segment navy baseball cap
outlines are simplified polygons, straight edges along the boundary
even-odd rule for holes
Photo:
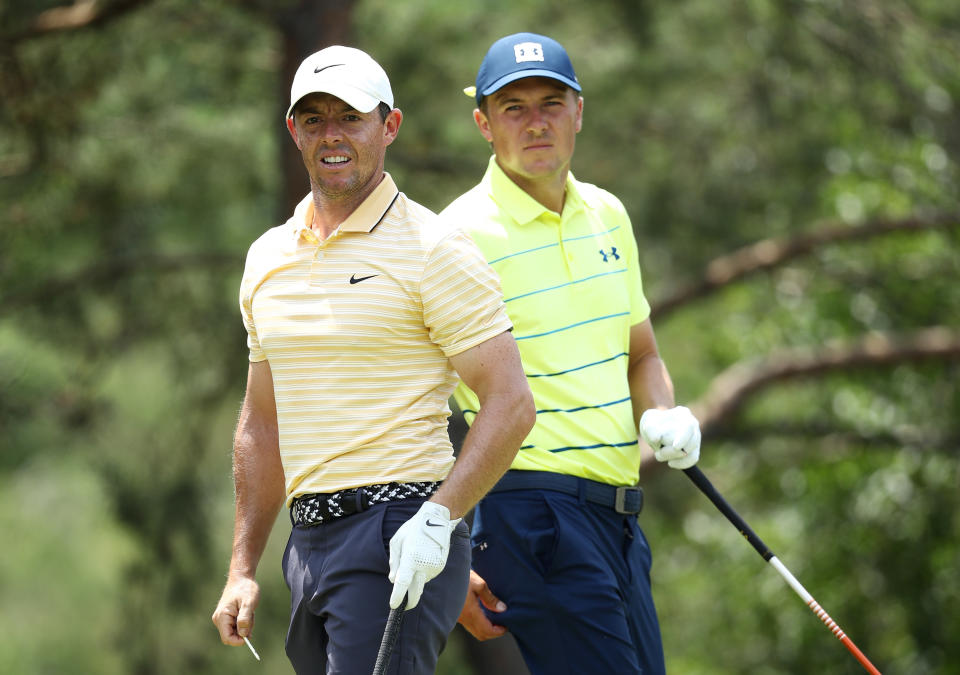
[[[474,95],[478,106],[483,98],[493,93],[506,85],[519,79],[530,77],[545,77],[558,80],[580,93],[581,87],[578,82],[571,62],[564,47],[556,41],[546,36],[525,32],[506,36],[493,43],[482,62],[477,75],[475,88],[468,87],[464,91],[469,95]]]

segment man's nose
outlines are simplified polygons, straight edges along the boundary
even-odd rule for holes
[[[528,120],[528,132],[539,135],[546,130],[547,126],[545,118],[539,109],[535,108],[531,110]]]
[[[337,120],[325,120],[318,123],[317,136],[327,141],[333,141],[340,140],[342,136],[341,128]]]

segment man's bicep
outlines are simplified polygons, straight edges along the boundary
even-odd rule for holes
[[[276,426],[276,407],[271,369],[267,360],[256,362],[251,362],[248,371],[247,386],[242,414],[242,421]]]
[[[630,329],[629,352],[629,359],[631,364],[635,363],[647,357],[659,357],[657,345],[651,321],[648,319],[639,323],[632,325]]]
[[[526,379],[523,373],[519,352],[511,332],[506,331],[450,358],[451,363],[466,386],[475,392],[481,401],[496,388],[503,390],[527,386]]]

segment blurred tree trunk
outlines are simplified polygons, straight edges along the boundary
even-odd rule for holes
[[[294,207],[311,188],[299,152],[290,137],[284,121],[284,115],[289,105],[290,87],[297,68],[305,57],[328,46],[339,44],[349,45],[351,36],[351,23],[355,0],[299,0],[295,4],[273,14],[281,34],[283,59],[279,76],[279,91],[276,95],[277,105],[277,132],[280,136],[280,163],[283,179],[279,221],[283,223],[290,215]]]

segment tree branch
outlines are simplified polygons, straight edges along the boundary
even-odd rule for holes
[[[909,335],[871,334],[854,343],[826,345],[818,349],[804,348],[778,350],[759,359],[736,363],[714,378],[703,397],[691,406],[700,421],[705,436],[738,412],[750,396],[762,389],[784,381],[844,370],[868,367],[883,367],[902,363],[936,359],[941,360],[960,359],[960,334],[949,328],[938,326],[921,330]]]
[[[895,232],[944,228],[960,224],[960,214],[944,214],[925,218],[917,216],[901,220],[885,221],[872,221],[856,227],[833,226],[814,232],[801,234],[791,238],[773,238],[760,241],[714,259],[706,266],[704,276],[698,281],[680,288],[665,298],[652,303],[651,314],[659,319],[689,302],[715,292],[724,286],[755,273],[780,266],[793,259],[806,255],[823,246],[836,243],[868,239]]]
[[[921,447],[926,450],[953,452],[958,446],[960,436],[946,433],[940,429],[933,430],[914,428],[902,431],[886,430],[868,431],[856,430],[843,425],[820,422],[799,421],[788,419],[779,419],[774,421],[757,424],[715,427],[710,436],[711,441],[716,442],[720,441],[753,442],[772,437],[780,438],[821,440],[832,446],[850,446],[867,443],[874,447],[881,446],[892,448],[913,447]]]
[[[689,406],[700,422],[703,438],[724,437],[722,427],[745,405],[749,398],[764,389],[785,381],[822,375],[833,372],[864,368],[887,367],[903,363],[930,360],[960,360],[960,333],[951,328],[938,326],[917,331],[909,335],[871,334],[856,342],[828,344],[820,348],[799,348],[779,350],[761,358],[738,362],[725,370],[712,380],[705,394]],[[647,449],[643,448],[644,460],[641,471],[641,479],[646,480],[668,466],[654,460]]]
[[[13,43],[50,34],[98,26],[117,18],[142,5],[148,4],[151,0],[117,0],[105,3],[101,0],[75,0],[72,5],[56,7],[40,12],[26,29],[9,38]]]

